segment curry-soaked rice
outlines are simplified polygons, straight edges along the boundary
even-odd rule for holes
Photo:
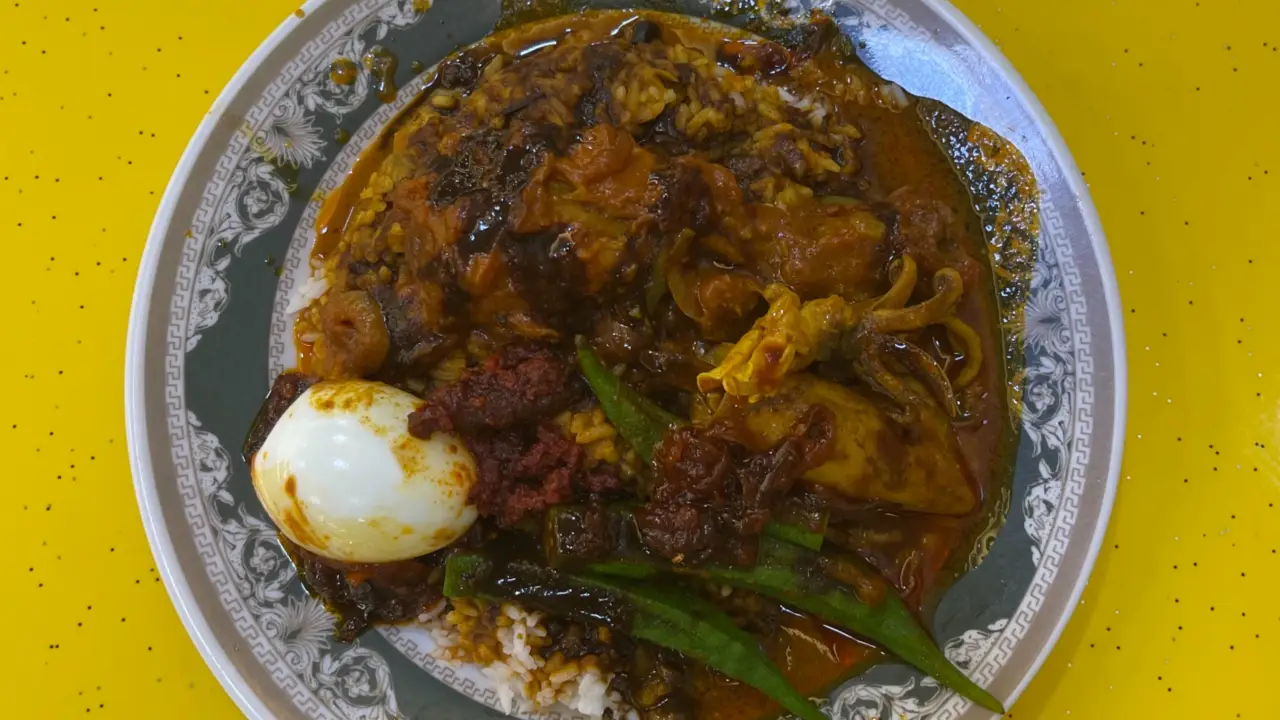
[[[556,421],[575,442],[584,447],[586,454],[586,461],[589,467],[599,463],[619,463],[623,458],[623,454],[618,449],[618,432],[605,416],[603,410],[598,407],[594,407],[588,410],[572,412],[568,411],[556,417]]]
[[[870,103],[877,98],[857,73],[846,72],[839,84],[819,77],[820,70],[803,63],[772,79],[770,62],[784,62],[765,45],[745,40],[716,47],[691,19],[675,26],[667,42],[637,43],[611,54],[601,50],[595,32],[562,32],[589,23],[573,19],[553,23],[540,34],[555,35],[554,45],[514,60],[521,48],[539,43],[535,26],[468,50],[461,58],[474,76],[474,87],[438,87],[399,119],[376,153],[362,161],[370,171],[344,218],[333,217],[338,205],[333,198],[317,224],[324,227],[345,219],[337,243],[316,249],[320,264],[312,281],[303,285],[297,305],[309,300],[296,319],[295,330],[309,368],[327,376],[354,375],[350,351],[325,334],[326,307],[335,299],[332,291],[316,298],[317,287],[362,289],[391,285],[396,289],[395,321],[416,329],[440,330],[448,311],[440,283],[422,282],[426,267],[453,255],[460,286],[481,301],[471,303],[471,319],[489,334],[513,333],[534,338],[557,337],[558,331],[521,291],[501,287],[511,281],[480,231],[456,237],[479,210],[468,200],[440,213],[400,209],[425,194],[429,203],[445,201],[429,160],[466,152],[478,128],[535,148],[530,154],[557,153],[568,138],[553,131],[593,125],[584,141],[614,144],[629,135],[661,134],[661,141],[705,150],[710,159],[726,162],[748,194],[784,208],[813,200],[813,186],[856,187],[862,166],[855,146],[863,134],[840,108],[841,102]],[[573,183],[590,184],[602,170],[583,166],[568,173],[570,182],[552,177],[527,156],[513,172],[504,172],[502,182],[516,190],[510,202],[525,205],[524,219],[482,215],[477,225],[491,227],[504,220],[533,229],[575,222],[574,253],[584,265],[588,292],[597,291],[628,270],[626,237],[653,198],[648,193],[622,192],[600,212],[584,206],[552,208],[550,217],[536,219],[528,208],[550,195],[574,194]],[[671,284],[677,305],[695,315],[706,301],[684,276]],[[753,305],[760,289],[738,277],[719,292],[744,294],[740,305]],[[448,350],[429,347],[421,363],[407,362],[413,372],[426,375]],[[731,261],[743,260],[733,243],[715,235],[706,240]],[[592,84],[605,70],[613,71],[607,93]],[[467,179],[463,195],[491,175]],[[705,328],[725,317],[704,316]],[[457,370],[452,358],[446,374]]]

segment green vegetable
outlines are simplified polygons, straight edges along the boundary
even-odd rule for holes
[[[670,270],[681,262],[688,253],[688,249],[695,234],[691,229],[683,229],[671,243],[664,242],[659,249],[658,256],[652,267],[650,276],[646,284],[645,293],[645,305],[647,312],[651,315],[656,313],[660,301],[665,296],[669,289],[667,275]]]
[[[611,423],[646,463],[651,463],[655,449],[667,431],[684,424],[680,418],[668,412],[624,383],[620,378],[607,368],[587,342],[580,337],[577,342],[577,354],[581,372]],[[787,519],[774,519],[767,524],[764,531],[766,535],[814,550],[821,549],[827,523],[827,517],[825,511],[807,518],[807,523],[793,522]]]
[[[816,551],[821,549],[824,535],[797,526],[785,525],[772,521],[764,528],[764,535],[785,542]]]
[[[847,206],[850,207],[865,207],[866,203],[855,198],[845,196],[829,195],[816,198],[822,204]]]
[[[824,509],[820,510],[809,510],[784,504],[773,511],[773,516],[763,531],[766,536],[815,551],[821,550],[829,520],[829,511]]]
[[[584,507],[560,506],[548,510],[543,542],[552,566],[587,570],[595,574],[642,580],[668,573],[699,576],[717,582],[765,595],[871,640],[985,708],[1000,712],[1000,702],[976,685],[948,661],[900,598],[873,572],[866,569],[856,560],[845,556],[819,554],[790,543],[762,537],[756,566],[748,568],[716,565],[689,566],[673,565],[647,552],[639,536],[631,510],[621,506],[604,509],[610,542],[607,547],[582,540],[591,536]]]
[[[788,711],[805,720],[828,720],[821,711],[793,688],[752,637],[735,625],[731,619],[716,607],[694,595],[658,584],[609,579],[587,575],[578,579],[626,595],[636,603],[637,611],[631,631],[634,636],[677,651],[714,669],[729,677],[750,685],[773,699]]]
[[[449,557],[446,563],[443,593],[446,597],[483,597],[475,588],[477,577],[481,574],[487,572],[490,565],[484,557],[476,553],[460,553]]]
[[[567,593],[576,599],[586,596],[594,598],[589,607],[614,609],[610,621],[617,622],[625,614],[624,630],[633,636],[673,650],[759,690],[804,720],[827,720],[821,711],[793,688],[752,637],[738,628],[728,616],[706,601],[682,590],[652,583],[643,584],[604,576],[566,574],[543,568],[534,568],[535,580],[521,580],[531,573],[526,567],[508,573],[504,564],[476,553],[461,553],[450,557],[446,564],[445,594],[449,597],[516,598],[554,613],[563,613],[591,621],[601,621],[603,613],[571,609],[559,602]]]
[[[784,543],[763,541],[761,547],[760,562],[752,569],[710,568],[707,575],[720,582],[764,594],[878,643],[901,659],[913,665],[983,708],[999,713],[1005,712],[1000,701],[976,684],[949,662],[896,593],[887,590],[878,603],[865,602],[849,588],[838,583],[820,583],[815,587],[795,571],[814,559],[805,550]]]
[[[887,592],[881,601],[873,604],[864,602],[848,588],[835,586],[820,590],[807,589],[804,581],[789,567],[762,564],[750,569],[740,569],[718,566],[705,569],[707,577],[722,583],[768,596],[880,644],[899,658],[933,677],[942,684],[986,709],[999,713],[1005,712],[1001,702],[975,683],[949,662],[899,597],[894,592]],[[623,567],[628,563],[602,563],[589,566],[595,571],[640,574],[635,569]]]
[[[622,436],[646,463],[652,460],[654,450],[667,430],[681,424],[681,420],[638,393],[607,368],[586,341],[579,338],[577,345],[577,353],[580,369],[608,418]]]

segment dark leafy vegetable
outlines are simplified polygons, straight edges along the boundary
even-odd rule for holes
[[[513,569],[506,563],[476,553],[463,553],[452,556],[446,563],[445,595],[453,597],[509,598],[584,620],[600,622],[605,617],[579,609],[584,606],[610,607],[609,622],[635,637],[676,651],[715,670],[758,689],[803,720],[826,720],[825,715],[793,688],[752,637],[737,627],[727,615],[711,604],[682,590],[655,583],[635,583],[627,580],[591,574],[567,574],[544,568],[529,568],[521,562]],[[575,601],[568,605],[561,599],[568,593]],[[592,597],[595,602],[581,603],[581,597]]]

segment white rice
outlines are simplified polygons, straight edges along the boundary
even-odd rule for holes
[[[547,660],[535,653],[530,638],[544,638],[547,632],[539,613],[525,610],[512,603],[502,603],[500,610],[513,624],[496,629],[502,657],[480,669],[494,686],[499,707],[505,713],[542,711],[559,704],[586,717],[602,718],[608,710],[618,720],[635,720],[639,716],[627,706],[618,692],[609,689],[614,676],[589,663],[567,661],[564,666],[539,677],[535,673],[546,666]],[[438,646],[434,653],[438,659],[459,664],[455,650],[462,640],[458,629],[448,622],[443,600],[438,606],[419,616],[419,622],[426,626]]]
[[[903,88],[895,83],[887,82],[878,86],[879,96],[883,105],[888,109],[899,112],[907,108],[910,104],[910,100]]]
[[[820,127],[827,113],[827,109],[821,105],[816,105],[809,113],[809,119],[813,127]]]
[[[311,275],[295,288],[286,308],[286,313],[291,315],[300,312],[324,294],[327,288],[327,280],[321,272]]]
[[[829,111],[828,107],[822,101],[811,96],[798,96],[786,88],[779,86],[774,86],[780,100],[805,114],[813,128],[820,129]]]

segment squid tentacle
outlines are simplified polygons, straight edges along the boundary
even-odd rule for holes
[[[929,354],[914,344],[900,342],[891,351],[896,355],[896,359],[911,373],[922,380],[950,418],[956,419],[959,407],[953,386],[945,372]]]
[[[909,255],[904,255],[892,264],[890,268],[891,288],[873,303],[872,310],[885,310],[900,309],[906,306],[916,285],[918,277],[917,265]]]
[[[934,296],[920,304],[900,309],[875,309],[864,320],[869,330],[889,334],[919,330],[930,325],[942,323],[953,311],[963,292],[963,282],[958,272],[950,268],[945,268],[935,273],[933,280]]]
[[[983,355],[982,344],[976,331],[966,323],[953,315],[943,322],[953,340],[953,344],[963,348],[964,366],[954,382],[954,386],[965,387],[977,377],[983,362]]]

